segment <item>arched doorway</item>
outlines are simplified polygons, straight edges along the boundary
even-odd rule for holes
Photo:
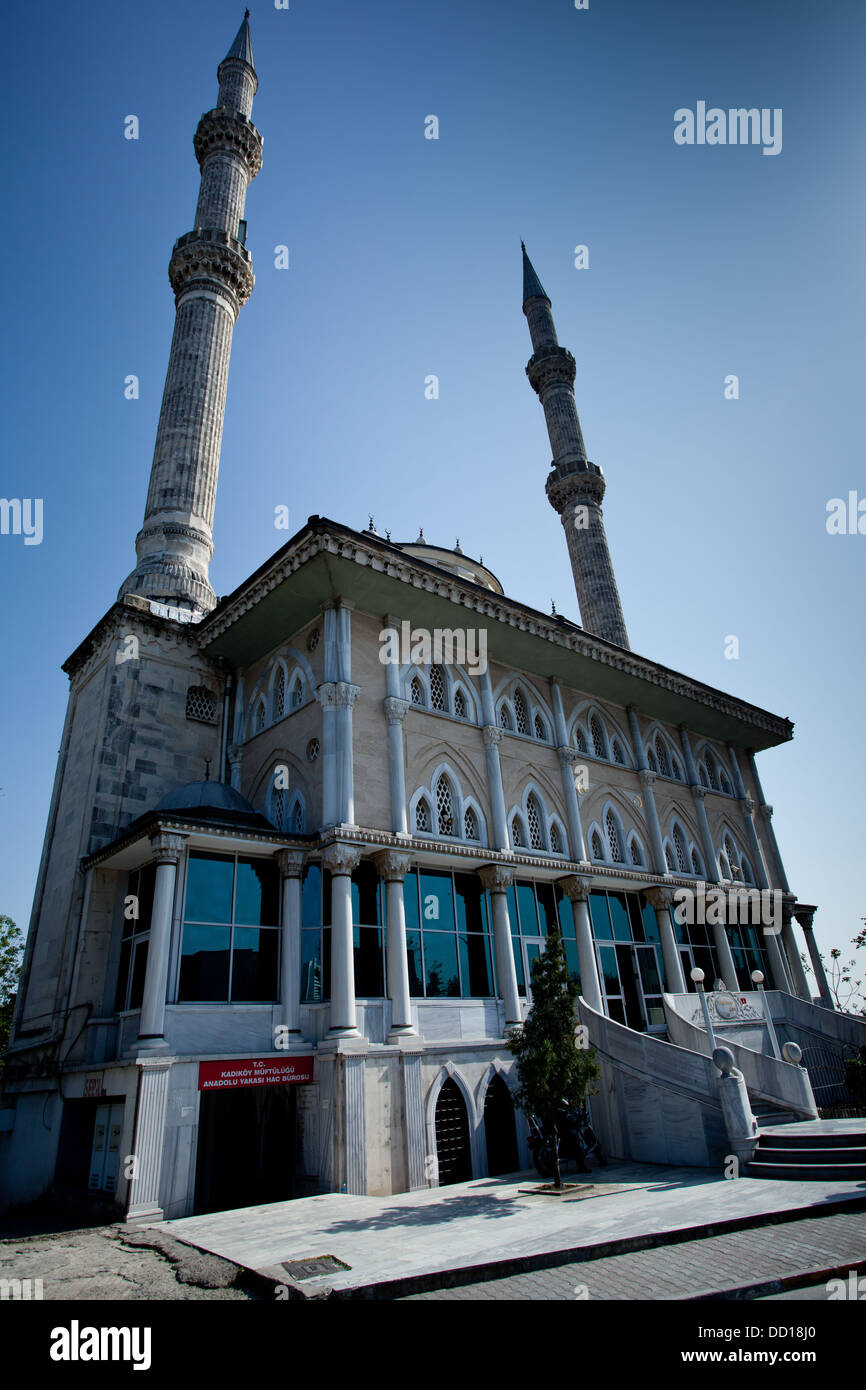
[[[435,1128],[439,1186],[471,1180],[472,1176],[471,1150],[468,1119],[465,1103],[459,1088],[450,1076],[444,1083],[437,1099],[435,1114]]]
[[[484,1121],[488,1160],[488,1173],[492,1176],[515,1172],[519,1167],[517,1139],[513,1105],[508,1087],[500,1075],[496,1074],[491,1080],[486,1091],[484,1107]]]

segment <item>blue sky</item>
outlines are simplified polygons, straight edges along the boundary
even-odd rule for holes
[[[292,0],[289,10],[254,4],[251,23],[260,86],[252,117],[264,136],[264,165],[246,200],[257,286],[235,332],[215,526],[214,589],[227,594],[286,538],[272,526],[275,505],[289,506],[293,531],[314,511],[362,528],[369,513],[397,539],[426,538],[482,556],[514,598],[578,618],[564,538],[543,491],[550,453],[541,409],[523,374],[530,344],[521,308],[520,237],[552,299],[560,339],[577,357],[577,401],[589,455],[607,474],[606,525],[633,649],[796,721],[795,743],[762,755],[759,765],[794,892],[821,907],[815,923],[822,946],[848,944],[864,914],[861,791],[866,770],[861,724],[866,536],[826,534],[827,500],[866,490],[861,421],[864,302],[864,155],[862,91],[866,13],[858,0],[696,4],[691,0],[591,0],[588,12],[565,0],[367,0]],[[7,198],[2,496],[44,498],[43,544],[0,535],[4,651],[1,909],[27,925],[66,700],[60,664],[107,609],[134,561],[174,316],[166,269],[174,239],[191,228],[199,181],[191,136],[216,96],[216,67],[236,32],[244,6],[219,0],[150,0],[146,6],[48,3],[14,8],[5,18],[4,91],[12,126],[2,151]],[[674,110],[697,104],[783,109],[783,151],[674,144]],[[140,140],[123,139],[125,115],[139,115]],[[124,377],[140,376],[140,399],[124,400]],[[740,377],[740,400],[724,399],[727,374]],[[274,269],[276,245],[289,245],[290,269]],[[589,269],[573,268],[575,245],[589,246]],[[439,140],[423,138],[427,115],[439,116]],[[440,377],[439,400],[424,399],[427,375]],[[739,659],[724,659],[726,636],[739,637]]]

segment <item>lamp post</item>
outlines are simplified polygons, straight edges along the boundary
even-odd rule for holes
[[[751,978],[761,994],[765,1019],[772,1049],[775,1058],[781,1061],[781,1054],[778,1041],[767,998],[763,987],[764,975],[760,970],[754,970],[751,974]]]
[[[690,971],[690,977],[695,984],[700,999],[710,1046],[711,1056],[717,1046],[712,1025],[706,994],[703,987],[704,973],[698,966]]]

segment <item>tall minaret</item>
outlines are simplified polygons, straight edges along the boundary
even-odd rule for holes
[[[136,539],[137,566],[121,587],[119,597],[133,592],[192,611],[209,612],[217,603],[207,575],[213,550],[212,530],[232,335],[237,318],[254,285],[251,256],[245,247],[244,205],[247,187],[261,167],[262,139],[250,118],[258,81],[254,65],[247,11],[234,42],[218,69],[219,92],[216,108],[202,115],[193,144],[202,173],[194,228],[175,243],[169,266],[169,279],[175,293],[176,319],[157,433],[143,526]]]
[[[561,518],[565,530],[583,629],[627,649],[629,644],[603,523],[601,504],[606,488],[601,468],[588,461],[574,397],[575,360],[572,354],[558,344],[550,303],[521,242],[523,254],[523,311],[527,318],[534,352],[526,367],[527,376],[542,403],[553,454],[552,467],[546,483],[547,497]]]

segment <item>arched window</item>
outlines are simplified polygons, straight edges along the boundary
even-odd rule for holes
[[[670,766],[666,744],[657,733],[655,740],[655,749],[658,762],[658,767],[660,774],[667,777],[670,776]]]
[[[629,848],[631,861],[634,866],[640,867],[644,867],[644,861],[642,848],[639,841],[636,836],[632,836]]]
[[[464,839],[475,841],[479,840],[478,822],[476,814],[473,808],[469,805],[464,812]]]
[[[288,798],[288,792],[286,788],[274,786],[272,794],[271,807],[271,814],[270,818],[277,829],[281,831],[287,831],[289,827]]]
[[[445,711],[447,707],[446,700],[446,686],[444,674],[441,665],[432,665],[430,671],[429,681],[430,687],[431,708],[440,711]]]
[[[431,829],[431,821],[430,810],[426,799],[422,798],[416,803],[415,814],[415,830],[424,833],[429,833]]]
[[[289,702],[289,708],[294,709],[299,707],[303,700],[303,684],[301,676],[299,674],[294,677],[291,687]]]
[[[594,830],[591,837],[591,844],[590,846],[592,859],[597,862],[604,862],[604,856],[600,834],[597,830]]]
[[[699,779],[701,783],[705,788],[709,789],[710,785],[708,773],[705,764],[702,762],[698,764]]]
[[[719,864],[720,874],[723,879],[731,880],[732,876],[730,864],[723,850],[719,856]]]
[[[596,714],[592,714],[589,726],[593,745],[593,749],[596,757],[602,759],[606,759],[607,753],[603,727],[599,718]]]
[[[500,707],[499,718],[499,724],[501,728],[511,731],[513,727],[510,711],[506,703],[504,701]]]
[[[518,848],[523,847],[523,841],[522,828],[518,817],[514,816],[512,820],[511,831],[512,844],[514,848]]]
[[[411,704],[424,707],[426,703],[423,684],[417,674],[412,680],[410,687]]]
[[[516,732],[526,735],[529,735],[529,727],[526,703],[523,695],[519,688],[514,693],[513,701],[515,716]]]
[[[720,787],[723,792],[728,795],[732,795],[732,789],[730,781],[724,770],[720,770]]]
[[[305,817],[303,804],[299,798],[296,799],[289,818],[291,823],[291,830],[297,834],[303,834],[305,827]]]
[[[670,844],[665,844],[665,857],[666,867],[669,872],[676,872],[676,864],[674,858],[674,854]]]
[[[688,861],[685,842],[680,826],[674,822],[672,830],[672,838],[679,870],[684,873],[688,872]]]
[[[691,868],[693,875],[699,878],[705,878],[703,863],[700,855],[696,848],[693,847],[691,853]]]
[[[281,719],[285,716],[286,700],[286,686],[285,673],[281,665],[279,666],[274,684],[273,695],[273,716],[274,722]]]
[[[575,731],[575,742],[579,751],[585,754],[588,753],[588,748],[586,735],[581,725],[577,725]]]
[[[463,719],[467,718],[467,710],[466,699],[462,689],[457,688],[454,697],[454,713],[456,717]]]
[[[454,800],[451,786],[447,777],[443,773],[437,781],[435,791],[440,836],[456,837],[456,830],[454,812]]]
[[[681,763],[679,761],[674,755],[671,759],[672,769],[672,776],[677,780],[681,782],[685,780]]]
[[[530,794],[527,800],[526,814],[531,847],[535,849],[544,849],[545,845],[540,806],[534,794]]]
[[[608,810],[605,819],[605,829],[609,847],[611,860],[615,863],[623,863],[624,859],[619,828],[611,810]]]
[[[612,755],[613,761],[622,766],[627,766],[626,756],[619,739],[614,738],[612,742]]]
[[[741,870],[744,883],[751,885],[755,885],[755,879],[750,862],[745,855],[741,857]]]
[[[254,719],[254,727],[256,732],[264,730],[266,723],[266,708],[264,698],[261,698],[257,707]]]
[[[649,747],[647,751],[647,761],[649,769],[655,773],[659,773],[658,765],[655,753],[652,747]]]
[[[714,755],[708,750],[705,756],[706,765],[711,788],[715,790],[720,790],[718,770],[717,764]]]
[[[561,839],[558,826],[555,823],[551,825],[550,834],[550,849],[553,854],[558,855],[562,855]]]
[[[541,741],[547,741],[547,732],[543,721],[540,715],[536,714],[534,718],[534,729],[535,737]]]
[[[737,877],[740,870],[740,857],[732,840],[729,834],[725,834],[723,841],[724,854],[730,867],[730,872],[729,877],[733,878]]]

